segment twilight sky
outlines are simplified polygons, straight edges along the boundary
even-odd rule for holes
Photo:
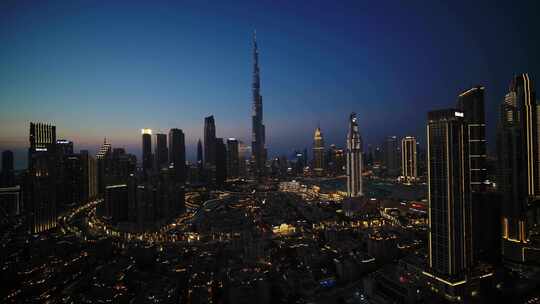
[[[251,35],[256,28],[260,52],[261,82],[268,147],[271,155],[311,146],[314,128],[320,123],[327,144],[344,145],[348,112],[358,112],[362,135],[368,143],[379,144],[386,135],[417,135],[423,143],[427,110],[454,106],[457,93],[475,84],[486,85],[486,106],[489,141],[493,148],[497,108],[514,73],[528,72],[538,84],[540,76],[540,5],[538,1],[499,1],[472,2],[468,1],[343,1],[342,5],[327,1],[153,1],[67,1],[0,1],[0,150],[11,149],[16,152],[16,167],[24,167],[29,121],[51,122],[57,126],[57,136],[75,141],[75,149],[97,150],[105,135],[114,147],[126,147],[129,152],[140,155],[140,128],[166,131],[174,126],[183,129],[187,137],[188,160],[194,158],[196,140],[203,135],[203,116],[215,115],[218,137],[237,137],[250,143],[252,50]]]

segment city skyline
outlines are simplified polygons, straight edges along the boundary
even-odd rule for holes
[[[223,3],[180,2],[138,3],[50,0],[33,3],[9,0],[0,4],[0,202],[0,299],[7,303],[47,302],[78,303],[253,303],[370,304],[403,303],[479,304],[496,303],[540,304],[540,99],[536,92],[540,77],[540,42],[536,23],[540,2],[503,3],[481,2],[326,2],[251,2],[240,0]]]
[[[521,4],[515,7],[485,8],[485,17],[466,12],[461,21],[472,22],[471,32],[462,37],[455,22],[444,25],[444,21],[457,21],[456,9],[459,5],[430,4],[429,8],[421,7],[408,17],[407,12],[415,7],[366,7],[346,4],[342,7],[327,7],[326,13],[305,7],[288,8],[302,16],[298,21],[286,14],[282,25],[276,27],[270,18],[278,13],[274,7],[254,10],[256,16],[236,21],[234,29],[218,27],[242,12],[240,3],[223,8],[232,14],[220,16],[210,25],[198,27],[187,34],[181,22],[196,23],[204,6],[161,5],[144,13],[145,5],[134,6],[121,13],[122,6],[112,4],[88,7],[77,3],[61,7],[71,15],[55,10],[60,4],[52,2],[27,8],[21,4],[7,4],[3,14],[0,38],[8,47],[1,51],[0,65],[5,73],[0,74],[0,101],[5,109],[0,115],[0,147],[15,151],[16,168],[23,168],[27,143],[27,124],[31,121],[51,122],[59,128],[58,137],[74,141],[76,150],[85,149],[95,153],[106,136],[113,146],[123,147],[140,157],[139,129],[147,127],[162,131],[177,127],[183,129],[186,135],[187,159],[194,160],[196,140],[202,137],[202,118],[214,114],[218,122],[217,137],[235,137],[249,144],[250,82],[252,63],[250,59],[250,34],[254,28],[259,32],[260,60],[264,68],[265,118],[269,156],[287,153],[299,148],[310,147],[312,129],[318,124],[325,130],[326,143],[343,147],[346,129],[341,122],[351,110],[358,113],[365,142],[378,145],[386,135],[415,135],[425,145],[422,122],[426,111],[453,102],[461,91],[477,84],[485,85],[488,150],[493,153],[497,106],[504,97],[509,77],[526,71],[534,78],[540,74],[538,61],[533,54],[538,52],[537,42],[519,35],[531,34],[528,18],[519,23],[510,21],[534,11],[534,4]],[[422,46],[423,57],[409,64],[405,57]],[[481,22],[494,14],[498,18],[490,31]],[[109,72],[118,77],[122,67],[133,75],[99,80]],[[408,21],[403,32],[392,32],[392,23]],[[450,43],[468,48],[451,52],[442,48]],[[376,23],[376,18],[387,15],[394,17],[388,24]],[[97,25],[85,26],[84,22],[101,15]],[[224,51],[210,55],[211,45],[219,45]],[[74,48],[69,42],[73,39],[89,49]],[[442,20],[433,20],[429,9],[443,16]],[[216,71],[205,76],[193,69],[198,65],[200,70]],[[37,59],[38,53],[52,61],[51,65]],[[521,34],[510,35],[516,28],[529,29]],[[514,39],[520,47],[504,48]],[[119,61],[125,51],[133,52],[132,56]],[[113,18],[116,13],[125,23],[121,26]],[[149,28],[143,29],[135,20],[143,20]],[[448,62],[458,62],[462,68],[447,66]],[[314,20],[323,15],[324,24],[317,24]],[[104,31],[109,24],[114,24],[111,34]],[[415,80],[402,76],[413,71]],[[36,24],[21,23],[36,17]],[[159,51],[166,59],[155,61]],[[146,79],[149,83],[144,89],[139,85]],[[58,44],[45,43],[52,37]],[[396,54],[398,45],[403,47],[401,54]],[[428,29],[423,25],[432,23],[434,28]],[[436,38],[444,34],[448,41]],[[330,105],[334,110],[330,113],[325,112]],[[338,34],[329,36],[330,28]],[[396,111],[386,111],[390,104]],[[505,44],[497,40],[505,36]],[[58,55],[66,59],[58,63]],[[477,5],[472,12],[484,7]],[[505,10],[505,18],[498,13]]]

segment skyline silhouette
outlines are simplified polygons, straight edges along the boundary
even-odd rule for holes
[[[533,2],[489,7],[478,3],[469,5],[463,10],[464,3],[399,5],[387,3],[370,6],[350,2],[341,5],[325,4],[297,7],[284,3],[277,7],[245,2],[215,5],[163,3],[157,6],[141,5],[65,3],[55,1],[33,5],[5,1],[0,15],[0,42],[5,46],[0,52],[0,103],[3,109],[0,114],[0,148],[15,151],[16,168],[24,167],[27,144],[27,126],[30,121],[52,122],[59,128],[59,137],[74,141],[77,149],[97,150],[105,136],[113,144],[140,156],[139,128],[148,128],[166,131],[170,128],[182,128],[186,134],[188,160],[195,160],[196,142],[203,134],[203,117],[210,115],[216,116],[217,136],[238,138],[250,144],[251,80],[251,32],[257,30],[260,53],[261,89],[264,94],[268,155],[290,154],[293,150],[311,146],[312,133],[319,123],[328,143],[344,146],[347,126],[344,122],[351,111],[357,112],[360,130],[366,143],[377,145],[388,135],[415,135],[423,144],[425,136],[425,111],[455,102],[459,91],[480,83],[486,87],[486,114],[489,150],[493,151],[497,109],[513,75],[527,71],[535,80],[540,73],[537,56],[539,49],[535,36],[533,15],[537,4]]]

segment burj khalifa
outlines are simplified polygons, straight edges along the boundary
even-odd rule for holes
[[[252,161],[254,174],[260,176],[264,175],[267,155],[265,143],[265,127],[263,123],[263,110],[262,97],[260,93],[260,73],[258,61],[258,50],[256,38],[256,34],[254,31],[253,40],[253,58],[254,60],[252,90],[253,97],[252,120]]]

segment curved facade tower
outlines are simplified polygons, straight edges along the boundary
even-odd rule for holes
[[[361,144],[361,140],[358,128],[356,113],[351,113],[349,121],[347,140],[347,149],[346,153],[347,159],[347,191],[348,197],[357,197],[363,195],[362,182],[362,163]]]
[[[512,81],[507,95],[501,106],[498,133],[499,172],[498,187],[503,194],[502,215],[502,255],[507,260],[522,263],[526,263],[538,260],[538,246],[531,242],[530,231],[535,225],[536,206],[540,200],[539,157],[537,138],[538,134],[536,97],[533,83],[528,74],[522,74],[515,77]]]
[[[256,39],[256,35],[254,32],[253,41],[253,55],[254,61],[252,91],[253,96],[252,128],[252,157],[254,165],[254,173],[259,176],[264,174],[264,171],[266,159],[265,132],[265,127],[263,123],[263,110],[262,97],[260,94],[260,74],[258,62],[258,49]]]

